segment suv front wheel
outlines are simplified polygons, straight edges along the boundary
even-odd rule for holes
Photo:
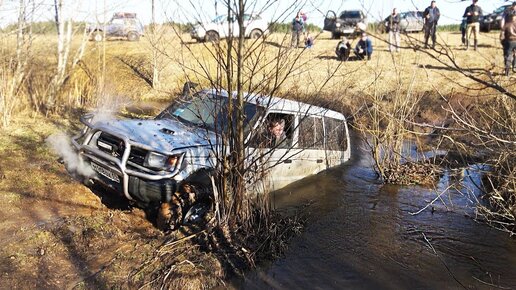
[[[218,42],[219,40],[219,34],[215,31],[209,31],[206,33],[205,40],[208,42]]]
[[[263,33],[262,32],[261,30],[257,29],[253,29],[250,34],[250,38],[255,39],[257,39],[261,37]]]
[[[95,31],[93,35],[93,39],[96,43],[97,42],[103,41],[104,37],[103,32],[101,31]]]

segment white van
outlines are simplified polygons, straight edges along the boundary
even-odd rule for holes
[[[82,160],[92,168],[95,174],[86,178],[120,193],[141,207],[155,207],[182,199],[174,210],[181,210],[176,222],[181,222],[185,213],[199,200],[205,201],[212,199],[199,189],[212,185],[210,175],[216,174],[217,160],[227,150],[222,143],[221,135],[228,123],[227,105],[230,99],[235,100],[235,93],[230,97],[226,91],[204,90],[191,96],[178,100],[153,119],[115,119],[96,122],[93,115],[85,115],[80,119],[86,126],[72,141]],[[350,142],[346,119],[341,113],[295,101],[272,97],[246,94],[245,103],[246,162],[249,188],[257,190],[275,190],[302,178],[343,163],[350,159]],[[274,144],[267,142],[271,122],[281,123],[284,131],[281,140]],[[190,192],[184,197],[177,193],[184,184],[195,187],[193,198]]]

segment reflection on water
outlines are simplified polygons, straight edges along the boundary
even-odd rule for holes
[[[236,282],[233,286],[237,288],[254,289],[379,289],[493,289],[495,284],[503,289],[516,287],[516,242],[506,234],[474,221],[474,201],[480,194],[479,183],[481,166],[447,172],[435,188],[405,187],[378,184],[371,168],[371,161],[363,149],[353,153],[354,159],[346,165],[303,180],[275,193],[275,206],[279,208],[291,208],[311,202],[308,208],[309,221],[304,233],[293,241],[285,257],[248,275],[243,281]],[[424,208],[418,215],[413,214]]]

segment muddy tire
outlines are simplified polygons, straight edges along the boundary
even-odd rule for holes
[[[263,33],[261,30],[257,29],[253,29],[250,34],[250,38],[253,39],[258,39],[258,38],[262,37]]]
[[[205,40],[208,42],[218,42],[220,39],[219,34],[215,31],[209,31],[206,33]]]
[[[129,32],[127,36],[127,40],[130,41],[137,41],[139,40],[139,36],[137,32]]]
[[[200,183],[186,182],[185,184],[181,185],[179,189],[172,197],[170,201],[161,204],[158,210],[156,223],[158,228],[166,232],[175,230],[185,223],[196,223],[203,219],[211,210],[212,206],[212,201],[211,197],[213,196],[211,188],[206,184]]]
[[[96,31],[93,33],[92,40],[96,42],[100,42],[104,40],[104,36],[102,31]]]

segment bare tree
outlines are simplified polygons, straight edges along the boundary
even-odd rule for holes
[[[272,40],[266,30],[256,38],[247,39],[249,32],[246,28],[246,19],[269,8],[278,1],[268,1],[260,7],[257,1],[248,2],[240,0],[222,2],[226,11],[224,24],[226,33],[225,41],[210,35],[208,41],[193,45],[188,43],[181,31],[176,29],[175,33],[182,46],[180,55],[170,53],[163,49],[164,55],[177,63],[189,81],[200,83],[203,87],[210,87],[220,94],[227,92],[229,101],[225,103],[219,103],[225,113],[225,122],[229,125],[216,128],[218,139],[212,146],[216,162],[214,175],[216,188],[215,199],[219,212],[215,214],[221,217],[219,222],[223,224],[227,222],[234,225],[250,225],[250,221],[257,207],[256,200],[261,200],[263,205],[268,202],[266,195],[258,196],[249,192],[250,188],[249,183],[256,182],[259,176],[266,175],[272,164],[257,171],[255,168],[267,163],[267,157],[271,151],[258,149],[251,153],[249,146],[259,132],[249,132],[246,122],[246,104],[255,95],[273,96],[279,94],[287,79],[300,72],[304,64],[300,57],[306,53],[306,49],[292,49],[287,45],[289,36],[284,34],[279,45],[269,45]],[[312,83],[320,91],[334,75],[340,67],[340,62],[328,72],[327,79],[318,84]],[[286,11],[278,15],[274,22],[284,18],[299,10],[302,4],[297,3]],[[307,117],[309,106],[299,109],[303,118]],[[296,153],[292,150],[280,158],[279,163]],[[262,122],[267,109],[263,112],[259,112],[257,120]],[[197,13],[195,22],[203,23],[201,15]],[[193,7],[188,11],[202,11],[192,2]],[[198,56],[198,49],[202,49],[202,56]],[[171,208],[165,204],[166,210]],[[307,81],[312,80],[307,76]]]
[[[30,24],[27,21],[28,14],[27,7],[31,5],[31,1],[19,0],[18,15],[16,38],[16,51],[15,56],[6,63],[7,67],[2,72],[0,76],[0,111],[2,118],[1,126],[5,127],[10,124],[13,112],[20,102],[18,97],[21,91],[23,83],[28,73],[28,62],[30,58],[32,39],[33,38]]]

